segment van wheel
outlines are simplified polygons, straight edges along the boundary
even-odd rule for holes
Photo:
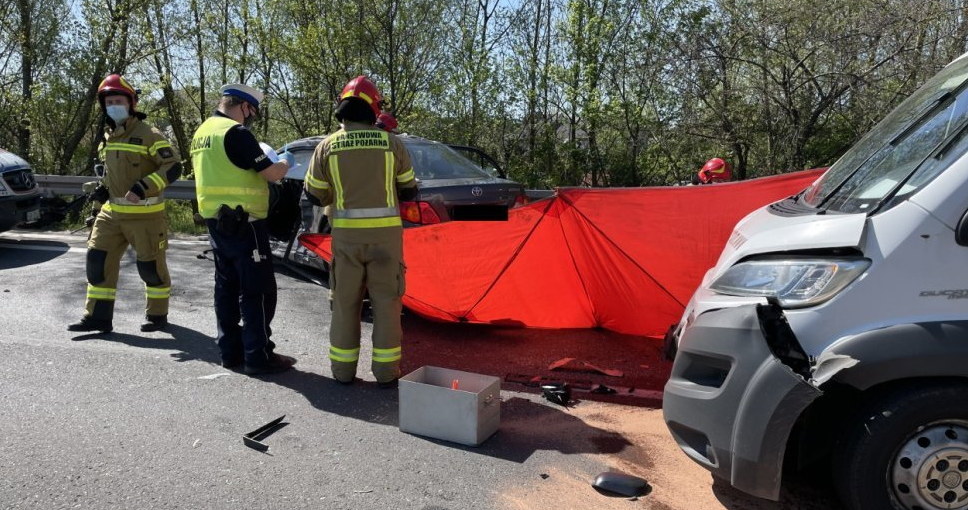
[[[866,405],[844,432],[834,457],[834,482],[841,498],[850,510],[927,510],[968,508],[968,405],[968,386],[959,384],[927,384],[923,386],[899,388],[881,395]]]

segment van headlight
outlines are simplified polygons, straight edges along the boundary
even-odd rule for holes
[[[710,289],[720,294],[749,297],[775,297],[783,308],[797,308],[817,305],[831,298],[866,271],[872,261],[862,258],[824,259],[819,258],[791,259],[771,259],[751,260],[737,264],[729,269],[712,283]]]

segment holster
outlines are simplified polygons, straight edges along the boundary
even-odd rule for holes
[[[233,210],[223,203],[219,208],[217,214],[217,229],[220,234],[227,236],[237,236],[243,231],[247,224],[249,215],[240,205]]]

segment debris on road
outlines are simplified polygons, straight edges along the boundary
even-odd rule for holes
[[[566,407],[572,402],[571,397],[571,388],[567,383],[559,382],[549,383],[541,385],[544,398],[552,402],[560,405]]]
[[[651,490],[651,486],[644,479],[616,471],[607,471],[597,476],[592,485],[596,490],[605,495],[635,498],[648,494]]]
[[[623,377],[624,373],[620,370],[601,368],[590,363],[576,358],[563,358],[554,362],[549,365],[549,370],[559,370],[583,372],[594,372],[613,377]]]
[[[222,373],[217,373],[209,375],[203,376],[198,377],[197,379],[204,380],[213,380],[223,376],[227,376],[231,374],[224,372],[220,372]]]
[[[285,414],[256,429],[248,433],[243,435],[243,443],[248,447],[261,452],[267,452],[270,447],[260,441],[289,423],[283,423]]]

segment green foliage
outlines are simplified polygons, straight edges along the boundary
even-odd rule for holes
[[[273,146],[335,130],[334,100],[347,80],[359,74],[371,75],[391,101],[402,131],[446,142],[477,145],[497,158],[511,177],[530,187],[667,185],[689,180],[703,162],[714,155],[731,160],[739,176],[750,177],[829,164],[920,83],[966,49],[968,14],[960,2],[945,0],[831,0],[822,4],[767,0],[423,0],[377,0],[365,4],[327,0],[79,0],[20,0],[0,6],[0,143],[28,158],[39,173],[89,174],[102,119],[93,95],[98,81],[109,72],[122,72],[143,91],[140,109],[189,156],[185,147],[194,129],[213,109],[222,83],[243,81],[270,93],[254,132]],[[190,218],[173,213],[172,222],[190,230]]]

